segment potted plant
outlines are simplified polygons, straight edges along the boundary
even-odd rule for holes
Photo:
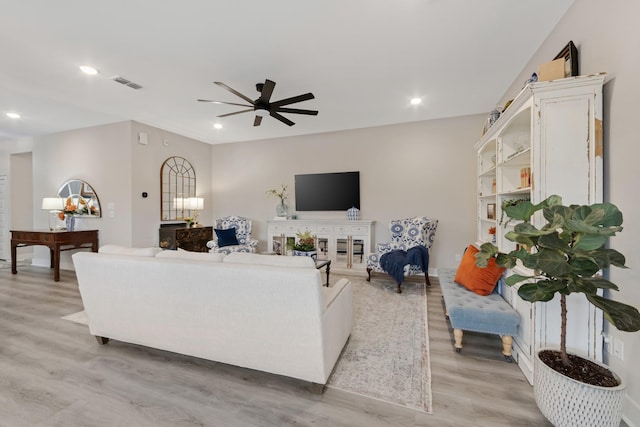
[[[317,256],[317,251],[315,245],[315,236],[312,236],[308,230],[304,232],[298,232],[296,235],[296,241],[291,243],[290,247],[293,251],[293,255],[300,256],[309,256],[315,259]]]
[[[567,294],[582,293],[588,301],[603,312],[605,319],[621,331],[634,332],[640,330],[640,314],[636,308],[600,295],[602,289],[606,292],[618,290],[617,285],[601,277],[599,272],[612,266],[625,268],[625,257],[616,250],[604,247],[608,238],[621,231],[623,216],[616,206],[609,203],[563,206],[561,197],[554,195],[536,205],[527,200],[505,207],[505,214],[512,220],[521,221],[504,237],[520,246],[517,250],[502,254],[494,244],[484,243],[476,257],[476,264],[483,268],[491,257],[499,265],[509,269],[521,264],[533,272],[529,275],[512,274],[504,281],[510,286],[524,282],[518,289],[519,296],[529,302],[549,302],[558,294],[560,298],[561,320],[560,350],[539,350],[535,360],[534,389],[537,404],[544,416],[556,426],[619,426],[625,383],[604,365],[567,353],[566,344],[567,311],[566,302]],[[530,223],[531,217],[540,210],[547,222],[539,229]]]

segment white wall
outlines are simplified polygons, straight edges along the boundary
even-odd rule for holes
[[[474,221],[476,217],[475,188],[476,163],[473,146],[479,137],[486,115],[476,116],[419,122],[303,136],[217,145],[213,146],[213,171],[214,217],[235,214],[251,217],[254,225],[253,236],[261,241],[260,250],[266,250],[266,221],[274,217],[277,199],[265,197],[265,191],[284,184],[289,186],[289,205],[294,206],[294,175],[308,173],[360,171],[361,201],[361,219],[376,220],[375,239],[379,242],[389,241],[388,223],[391,219],[423,215],[438,219],[439,224],[431,256],[430,267],[456,267],[455,254],[460,254],[475,237]],[[346,212],[320,213],[298,212],[300,219],[333,218],[346,219]]]
[[[61,185],[69,179],[80,179],[90,184],[95,191],[100,201],[103,218],[80,219],[76,222],[78,229],[99,229],[100,244],[119,242],[129,246],[132,242],[131,195],[131,157],[129,145],[130,131],[130,122],[116,123],[41,136],[33,139],[33,191],[34,203],[38,208],[43,197],[55,197]],[[48,229],[48,211],[35,210],[33,227],[37,229]],[[34,263],[41,265],[48,265],[49,253],[45,247],[36,247]],[[71,268],[70,253],[63,253],[61,257],[61,268]]]
[[[177,155],[187,158],[194,166],[197,176],[197,195],[205,197],[205,207],[211,204],[211,145],[136,122],[125,121],[10,142],[3,142],[0,154],[0,174],[7,173],[12,190],[19,183],[22,190],[17,196],[28,194],[28,204],[12,196],[10,209],[13,216],[26,212],[27,221],[13,224],[14,228],[48,229],[48,212],[40,209],[42,197],[55,197],[60,186],[66,181],[73,178],[86,181],[93,187],[99,198],[103,214],[102,218],[78,219],[75,225],[80,229],[99,229],[100,245],[112,243],[130,246],[157,246],[160,221],[160,169],[163,161],[168,157]],[[34,247],[34,265],[49,265],[49,251],[44,247]],[[72,268],[70,253],[62,253],[61,268]],[[145,145],[138,144],[138,133],[142,131],[148,134],[149,143]],[[205,211],[200,218],[208,223],[212,220]],[[150,195],[146,199],[140,195],[144,190]],[[29,169],[22,164],[29,159]],[[29,174],[28,181],[22,176],[25,172]]]
[[[166,159],[173,156],[183,157],[191,163],[196,173],[196,197],[204,197],[204,208],[200,215],[200,223],[207,225],[212,224],[211,211],[213,197],[211,192],[212,146],[208,144],[166,131],[136,122],[131,122],[132,160],[132,190],[131,197],[132,201],[133,245],[139,247],[158,246],[158,229],[160,222],[160,174],[161,166]],[[147,134],[148,143],[144,145],[137,142],[140,131]],[[147,198],[142,197],[143,191],[148,194]]]
[[[10,229],[30,228],[33,220],[34,207],[34,203],[31,190],[33,185],[32,168],[32,156],[30,152],[21,152],[10,155],[10,176],[14,179],[9,179],[9,197],[8,204],[10,211],[9,219]],[[33,247],[17,248],[17,259],[33,259]],[[7,234],[4,247],[9,249],[6,256],[10,256],[10,239]]]
[[[610,279],[620,287],[620,292],[612,292],[612,297],[640,308],[640,256],[635,246],[640,239],[640,201],[637,196],[637,187],[640,182],[640,169],[638,165],[640,146],[638,135],[638,95],[640,91],[640,57],[637,52],[640,41],[640,30],[637,23],[640,12],[640,3],[636,0],[619,0],[612,2],[603,2],[595,0],[577,0],[514,82],[504,99],[513,98],[533,71],[537,71],[537,65],[549,61],[572,39],[578,48],[581,74],[608,72],[608,78],[604,88],[605,199],[617,205],[624,214],[624,231],[610,240],[610,246],[626,255],[626,263],[629,269],[611,269]],[[624,360],[611,355],[604,355],[610,366],[628,383],[627,394],[624,409],[624,418],[629,424],[640,426],[640,371],[637,367],[637,358],[640,353],[640,333],[623,333],[609,326],[606,331],[612,334],[614,339],[624,341]]]

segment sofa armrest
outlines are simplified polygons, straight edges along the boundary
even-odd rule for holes
[[[324,298],[324,306],[325,310],[328,309],[342,291],[350,282],[347,278],[341,278],[335,285],[328,287],[322,287]]]

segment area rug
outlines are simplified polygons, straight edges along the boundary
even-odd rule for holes
[[[402,294],[397,294],[395,281],[387,278],[373,279],[368,283],[364,278],[350,277],[353,286],[355,318],[352,334],[329,379],[327,386],[403,406],[415,410],[431,413],[431,376],[429,358],[426,294],[424,283],[412,282],[405,282],[402,287]]]
[[[431,388],[431,375],[429,357],[426,292],[424,283],[408,282],[403,283],[401,295],[396,292],[396,283],[391,279],[374,277],[370,283],[363,278],[352,276],[351,280],[354,294],[354,325],[351,336],[339,358],[333,372],[328,381],[327,386],[428,413],[432,411]],[[81,324],[88,325],[86,313],[82,311],[62,317],[62,319]]]
[[[61,317],[61,319],[70,321],[76,323],[82,324],[84,325],[88,325],[88,320],[85,311],[82,311]]]

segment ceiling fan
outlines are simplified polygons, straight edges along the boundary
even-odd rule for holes
[[[314,99],[313,93],[308,93],[288,98],[273,102],[269,102],[276,84],[273,80],[266,79],[264,83],[257,83],[256,88],[260,95],[257,99],[253,100],[221,82],[213,82],[246,101],[249,105],[246,104],[198,99],[199,102],[204,102],[249,107],[250,108],[217,116],[218,117],[224,117],[247,112],[254,111],[256,115],[254,121],[254,126],[260,126],[263,117],[268,114],[272,117],[290,126],[296,124],[279,113],[290,113],[310,115],[317,115],[319,111],[284,107],[287,105],[304,101]]]

